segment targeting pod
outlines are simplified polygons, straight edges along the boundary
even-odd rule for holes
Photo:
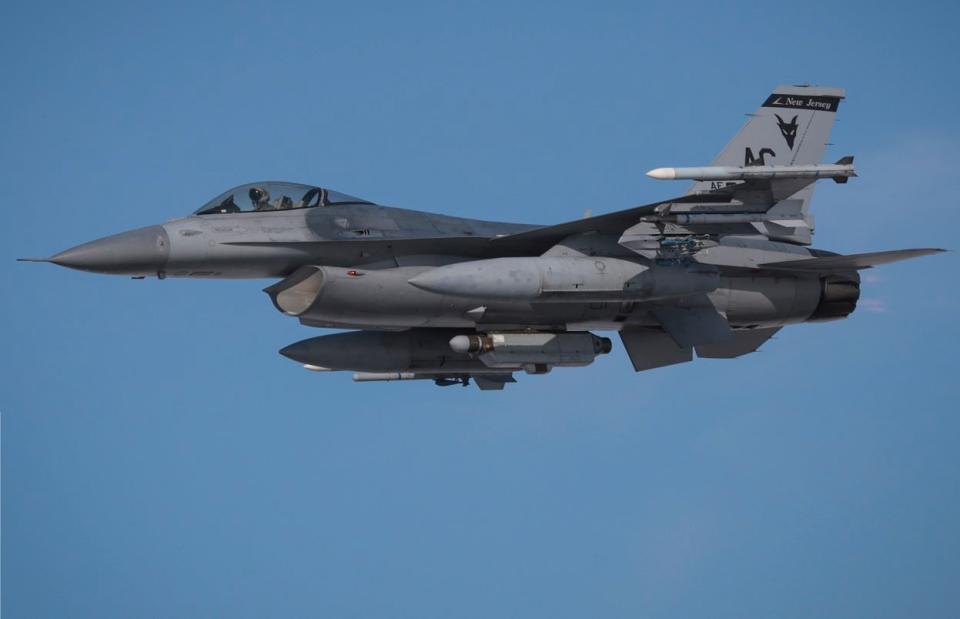
[[[488,367],[515,367],[520,364],[527,369],[540,367],[561,366],[577,366],[588,365],[594,361],[597,355],[609,353],[612,348],[611,339],[597,336],[590,333],[540,333],[499,333],[460,335],[451,338],[449,342],[451,350],[459,354],[467,354],[476,357]]]

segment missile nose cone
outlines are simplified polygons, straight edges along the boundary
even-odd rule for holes
[[[676,178],[676,172],[675,168],[657,168],[647,172],[646,176],[659,180],[672,180]]]
[[[106,237],[68,249],[49,258],[50,262],[62,266],[79,270],[111,274],[154,275],[162,272],[166,265],[169,254],[169,238],[163,226],[150,226]]]

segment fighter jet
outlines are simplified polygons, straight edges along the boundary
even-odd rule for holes
[[[384,206],[318,186],[276,182],[247,183],[215,197],[190,216],[96,240],[38,260],[85,271],[141,277],[268,278],[279,280],[264,289],[278,310],[307,326],[351,330],[289,344],[280,353],[314,371],[352,371],[354,381],[428,380],[440,386],[474,383],[484,390],[502,389],[517,373],[544,374],[556,367],[585,366],[612,349],[611,340],[592,331],[616,331],[636,372],[707,358],[735,358],[754,352],[786,325],[842,319],[854,312],[860,293],[859,270],[943,250],[913,249],[846,255],[811,248],[813,223],[809,205],[818,178],[844,183],[856,175],[851,155],[829,164],[821,162],[844,90],[836,88],[784,85],[776,89],[708,166],[656,168],[647,174],[654,179],[695,181],[686,193],[673,199],[548,226],[473,220]]]

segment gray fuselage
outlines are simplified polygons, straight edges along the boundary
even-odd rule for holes
[[[267,289],[278,308],[308,325],[340,328],[399,329],[423,327],[579,330],[596,329],[619,330],[625,326],[657,326],[650,299],[615,294],[579,301],[577,296],[511,301],[494,294],[489,299],[437,293],[410,284],[410,280],[440,266],[498,258],[530,258],[540,256],[573,261],[589,258],[598,277],[621,263],[647,270],[661,281],[689,278],[689,268],[657,264],[618,244],[616,235],[598,233],[576,234],[545,247],[536,243],[510,242],[511,235],[538,230],[539,226],[466,219],[363,203],[287,210],[195,215],[109,237],[70,249],[49,259],[57,264],[87,270],[134,276],[210,278],[265,278],[282,280]],[[716,283],[694,295],[681,295],[667,302],[678,307],[695,307],[709,303],[725,315],[732,327],[767,328],[805,321],[815,313],[822,296],[822,279],[812,275],[754,273],[747,269],[701,265],[697,277],[710,276]],[[313,272],[309,301],[293,313],[278,303],[276,294],[285,289],[301,268]],[[590,287],[589,272],[572,285]],[[803,248],[791,248],[792,253],[810,254]]]

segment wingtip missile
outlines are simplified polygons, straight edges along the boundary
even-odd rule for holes
[[[653,169],[647,172],[645,176],[658,180],[674,180],[677,176],[677,168],[672,168],[662,167]]]
[[[857,176],[851,156],[848,163],[801,165],[718,166],[686,167],[670,168],[666,167],[653,169],[646,173],[647,176],[657,180],[733,181],[757,179],[831,178],[843,183],[848,178]]]

